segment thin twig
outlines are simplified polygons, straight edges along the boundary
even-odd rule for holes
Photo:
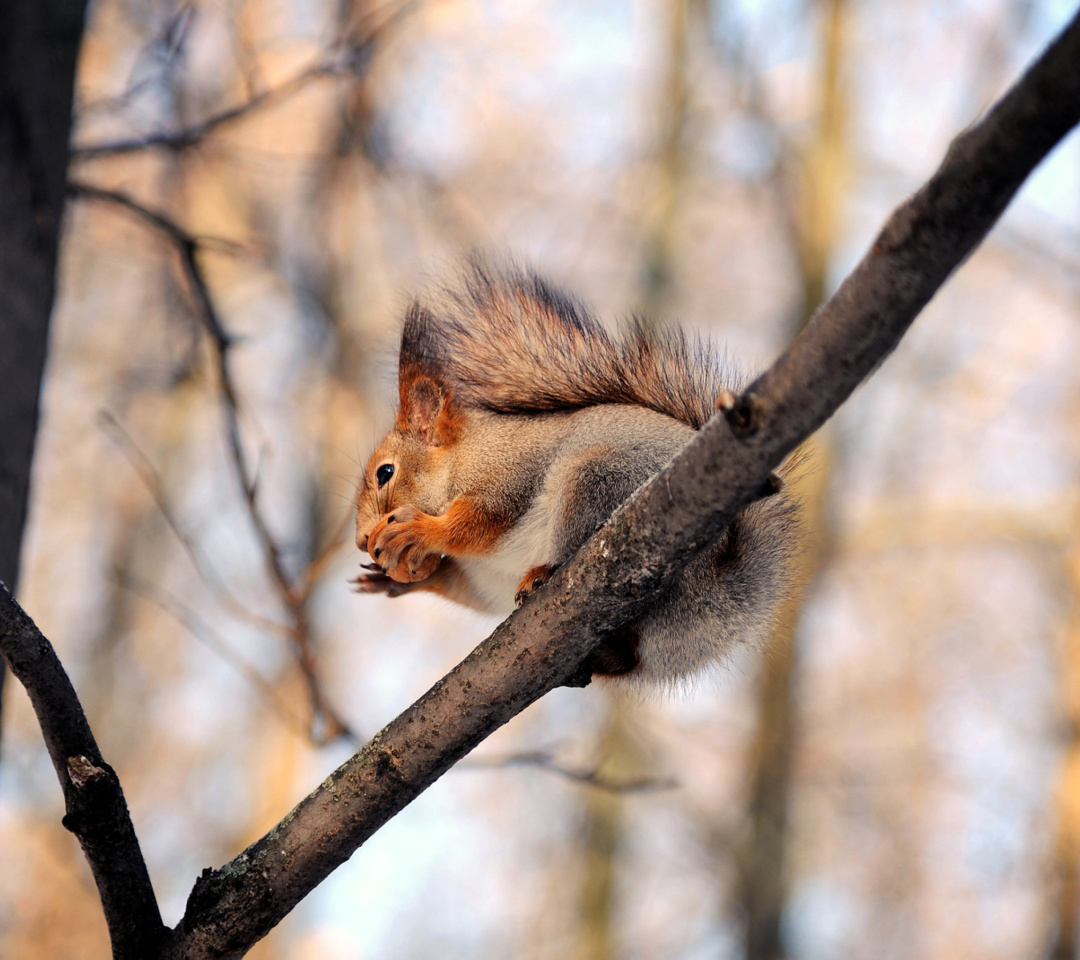
[[[174,595],[155,584],[129,572],[117,571],[116,577],[119,584],[166,612],[183,625],[189,632],[234,669],[265,697],[271,707],[285,723],[303,736],[310,735],[310,724],[296,714],[282,698],[271,683],[250,663],[234,650],[189,606]]]
[[[166,236],[177,248],[188,247],[195,249],[202,247],[212,248],[216,247],[226,252],[237,252],[243,249],[241,245],[229,239],[209,236],[198,236],[187,231],[174,220],[162,212],[146,206],[124,192],[102,188],[80,181],[72,180],[66,185],[69,195],[79,198],[96,200],[112,204],[123,208]]]
[[[398,5],[378,23],[359,35],[358,40],[330,51],[326,55],[277,86],[256,94],[241,104],[221,111],[180,130],[152,133],[147,135],[73,147],[69,154],[73,161],[119,156],[154,149],[179,151],[200,145],[213,133],[248,118],[259,111],[285,102],[319,79],[356,75],[366,70],[370,48],[384,32],[395,26],[416,7],[417,3],[409,2]]]
[[[254,530],[275,591],[293,620],[287,634],[309,692],[314,714],[312,737],[320,745],[342,736],[355,737],[324,695],[319,681],[306,610],[307,591],[296,591],[285,570],[279,545],[270,530],[259,503],[257,485],[241,436],[238,394],[231,376],[229,360],[233,339],[225,329],[197,256],[201,241],[164,214],[146,207],[126,194],[73,181],[68,190],[75,196],[112,203],[130,212],[171,241],[178,254],[189,290],[198,307],[197,312],[213,346],[230,464],[239,486],[244,507]]]
[[[456,766],[454,770],[486,770],[513,767],[529,767],[551,773],[575,783],[612,793],[620,794],[654,792],[675,789],[680,785],[676,778],[643,775],[635,777],[615,777],[602,773],[599,766],[575,769],[562,764],[548,751],[538,750],[496,757],[473,758],[463,761]]]
[[[111,412],[102,411],[99,417],[102,427],[114,442],[119,446],[150,494],[162,516],[188,555],[199,577],[225,609],[261,629],[286,639],[291,635],[291,627],[252,611],[234,596],[190,535],[183,529],[166,497],[160,475],[147,456]]]
[[[135,61],[129,73],[127,86],[122,93],[77,105],[76,112],[80,118],[92,113],[117,112],[127,107],[136,96],[153,84],[161,82],[161,77],[151,76],[135,82],[134,77],[148,58],[163,62],[170,73],[181,58],[195,18],[195,9],[190,2],[183,2],[166,22],[158,35],[150,38]]]
[[[81,161],[94,158],[113,157],[153,149],[182,150],[202,143],[213,133],[245,118],[259,110],[285,101],[308,86],[313,81],[324,77],[341,75],[350,72],[352,68],[339,59],[319,62],[306,68],[279,86],[260,93],[243,103],[210,116],[199,122],[177,131],[152,133],[144,136],[73,147],[70,156],[73,161]]]
[[[338,525],[320,552],[313,558],[297,580],[295,591],[299,601],[306,603],[315,585],[320,579],[345,541],[345,533],[354,526],[355,506],[350,503],[350,510],[344,513]]]

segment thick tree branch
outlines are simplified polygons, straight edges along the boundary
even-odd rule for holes
[[[166,933],[117,775],[102,757],[75,692],[51,645],[0,583],[0,651],[9,668],[26,689],[42,729],[43,736],[64,793],[66,810],[64,825],[78,837],[97,884],[111,938],[114,960],[142,960],[156,955]]]
[[[165,951],[168,958],[212,958],[242,952],[271,928],[370,835],[490,733],[557,685],[583,683],[582,666],[601,637],[635,616],[667,575],[720,534],[732,518],[761,492],[770,471],[838,407],[890,352],[922,307],[988,231],[1030,171],[1080,118],[1080,21],[1079,17],[982,122],[957,139],[932,180],[894,213],[862,262],[779,360],[720,416],[714,417],[672,463],[632,498],[552,581],[449,674],[334,773],[275,828],[220,870],[206,871],[193,888],[186,913]]]

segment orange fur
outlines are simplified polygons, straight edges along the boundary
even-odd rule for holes
[[[391,578],[400,582],[408,582],[425,579],[433,573],[437,565],[432,562],[443,556],[475,556],[490,553],[508,526],[464,496],[453,501],[445,514],[437,516],[424,513],[409,504],[397,507],[379,520],[367,538],[370,554]]]

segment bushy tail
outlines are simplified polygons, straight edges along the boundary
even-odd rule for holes
[[[458,403],[501,413],[521,413],[564,410],[609,403],[636,404],[661,412],[698,429],[712,416],[719,393],[732,383],[724,383],[721,363],[708,345],[687,338],[680,330],[656,330],[637,319],[618,335],[611,335],[587,308],[531,273],[515,268],[496,271],[474,258],[457,286],[444,289],[436,301],[414,305],[408,313],[402,339],[402,357],[425,358],[446,378]]]

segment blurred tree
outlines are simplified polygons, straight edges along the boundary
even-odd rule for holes
[[[1070,522],[1072,539],[1063,556],[1063,577],[1068,597],[1068,611],[1059,653],[1059,702],[1064,742],[1055,798],[1057,819],[1054,855],[1054,878],[1058,889],[1051,888],[1049,896],[1051,935],[1047,956],[1052,960],[1076,960],[1080,915],[1080,517],[1075,510]]]
[[[762,662],[758,701],[758,727],[752,752],[748,815],[749,829],[738,853],[739,896],[745,911],[747,960],[775,960],[787,955],[781,938],[781,925],[788,889],[789,809],[797,727],[798,630],[800,602],[789,602]],[[801,303],[789,333],[792,337],[804,327],[825,298],[830,263],[840,235],[845,197],[848,188],[847,99],[844,78],[851,12],[844,0],[818,0],[812,5],[819,22],[818,38],[817,117],[809,142],[803,147],[787,141],[779,179],[779,200],[800,271]],[[821,572],[830,550],[831,537],[826,506],[833,456],[830,424],[807,441],[803,450],[809,465],[796,480],[798,496],[803,505],[803,547],[798,560],[798,582],[808,591]]]
[[[0,185],[0,347],[0,578],[13,592],[17,587],[21,543],[27,508],[32,458],[38,418],[40,388],[56,282],[56,268],[64,199],[75,73],[87,0],[6,0],[0,7]],[[0,696],[6,670],[0,664]]]
[[[690,160],[687,132],[688,93],[688,44],[691,19],[697,20],[705,11],[688,0],[672,0],[659,9],[663,29],[659,32],[657,85],[652,101],[644,112],[651,115],[656,131],[652,166],[653,182],[644,195],[641,281],[638,313],[646,323],[659,323],[672,304],[678,275],[677,244],[679,202]],[[624,797],[617,791],[591,789],[582,796],[583,821],[578,839],[582,872],[577,934],[577,960],[610,960],[617,955],[619,906],[616,900],[621,855],[628,843]],[[648,736],[643,730],[631,730],[631,717],[626,703],[604,694],[603,715],[595,734],[605,773],[626,773],[649,749],[639,741]]]

